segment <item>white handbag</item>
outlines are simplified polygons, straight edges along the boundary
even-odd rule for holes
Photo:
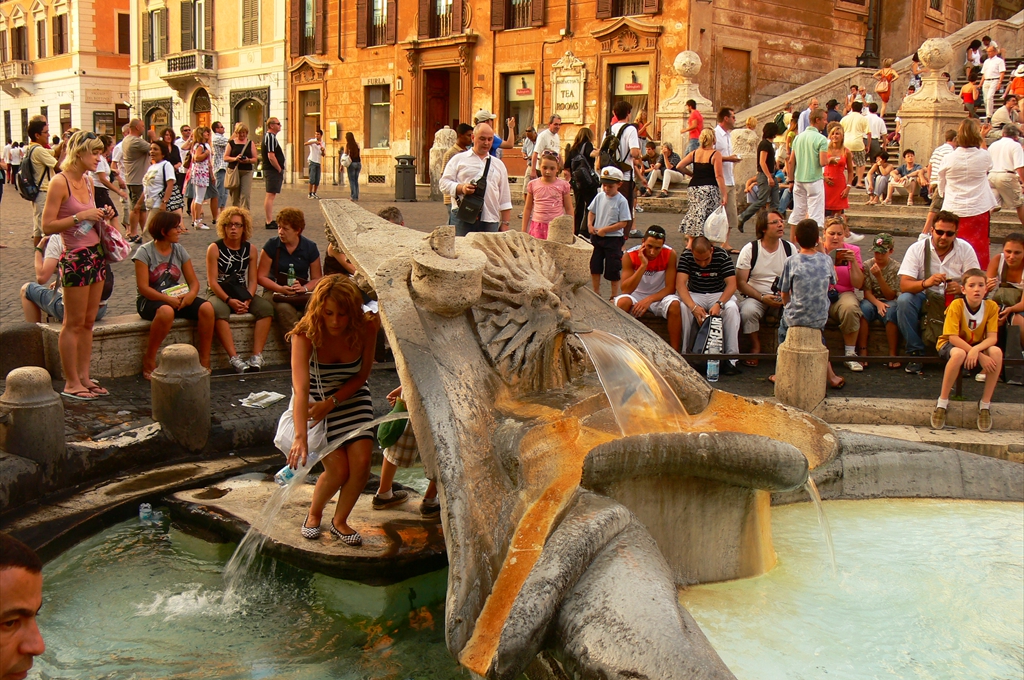
[[[340,160],[342,166],[347,169],[352,163],[351,157],[347,153],[343,153]]]
[[[293,390],[288,406],[281,416],[279,421],[274,439],[274,445],[287,456],[290,452],[295,438],[295,430],[293,412],[295,395]],[[326,418],[315,424],[307,423],[307,447],[309,455],[316,454],[323,455],[328,444],[327,437]],[[323,397],[323,391],[315,348],[313,348],[313,362],[316,381],[319,392]]]

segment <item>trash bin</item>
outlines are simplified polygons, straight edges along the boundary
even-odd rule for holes
[[[415,157],[408,155],[401,155],[396,157],[397,163],[395,170],[395,200],[405,202],[416,202],[416,178]]]

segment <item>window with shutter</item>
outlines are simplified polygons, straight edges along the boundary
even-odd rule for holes
[[[0,31],[0,63],[4,63],[8,61],[8,35],[7,31]],[[8,131],[5,138],[10,138],[10,132]],[[9,115],[9,111],[4,113]],[[7,127],[9,128],[9,122]]]
[[[37,43],[36,52],[36,58],[41,59],[46,57],[46,23],[44,18],[36,22]],[[56,36],[57,25],[55,21],[54,24],[54,31]]]
[[[613,0],[597,0],[596,11],[596,18],[601,19],[611,18],[613,11]]]
[[[356,0],[356,17],[357,21],[356,34],[356,45],[360,48],[368,47],[370,18],[369,15],[369,6],[367,0]]]
[[[505,30],[508,14],[508,0],[491,0],[491,30]]]
[[[152,31],[153,21],[152,12],[142,13],[142,52],[141,57],[143,62],[146,63],[153,61],[152,46]]]
[[[259,43],[259,5],[258,0],[243,0],[243,45],[252,45]]]
[[[119,54],[130,55],[131,51],[130,20],[130,14],[126,13],[117,13],[117,48]]]
[[[180,4],[181,38],[180,51],[186,51],[195,49],[193,25],[194,27],[194,10],[192,1],[183,0]]]
[[[316,50],[317,54],[326,54],[327,50],[327,42],[328,8],[328,4],[327,0],[318,0],[319,6],[317,13],[317,25],[316,29],[317,35],[317,46]]]
[[[167,9],[157,11],[159,43],[159,58],[163,58],[169,53],[168,44],[168,32]]]
[[[418,0],[418,27],[417,34],[419,38],[431,38],[431,22],[432,16],[435,12],[432,0]]]
[[[304,37],[307,42],[305,45],[308,49],[304,54],[321,54],[323,51],[323,34],[320,28],[321,21],[320,19],[323,9],[324,0],[306,0],[307,19],[307,23],[304,29]]]
[[[463,0],[454,0],[452,10],[451,33],[454,34],[460,34],[463,32],[464,14],[464,4]]]
[[[290,56],[294,58],[304,54],[303,47],[303,31],[305,22],[305,11],[307,3],[312,0],[290,0],[289,5],[289,36]]]
[[[214,16],[214,0],[204,0],[203,11],[204,15],[203,30],[203,49],[208,50],[214,50],[214,34],[213,30]]]
[[[530,25],[536,27],[545,25],[546,19],[545,15],[546,9],[546,0],[531,0],[531,16]]]
[[[642,13],[650,15],[657,14],[660,12],[660,0],[642,0]]]

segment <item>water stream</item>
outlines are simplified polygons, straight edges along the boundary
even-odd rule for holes
[[[256,557],[268,538],[277,516],[295,490],[303,483],[316,462],[310,458],[305,466],[297,469],[294,477],[284,486],[277,488],[245,535],[224,569],[225,588],[225,600],[231,599],[245,579]],[[328,443],[324,450],[334,451],[354,437],[383,423],[408,418],[408,412],[387,414],[343,435],[337,439]]]
[[[828,520],[826,516],[821,498],[815,483],[812,477],[808,476],[807,482],[804,487],[807,491],[815,507],[820,528],[821,528],[830,559],[832,574],[833,578],[837,577],[838,573],[833,541]]]

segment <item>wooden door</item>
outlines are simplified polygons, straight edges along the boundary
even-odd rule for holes
[[[449,123],[450,97],[450,76],[447,70],[426,70],[425,74],[424,91],[424,126],[423,149],[417,163],[420,169],[429,172],[429,151],[434,141],[435,133]]]
[[[751,55],[749,51],[723,47],[719,67],[719,91],[716,104],[725,107],[730,107],[737,111],[748,107],[750,100],[750,78]]]

